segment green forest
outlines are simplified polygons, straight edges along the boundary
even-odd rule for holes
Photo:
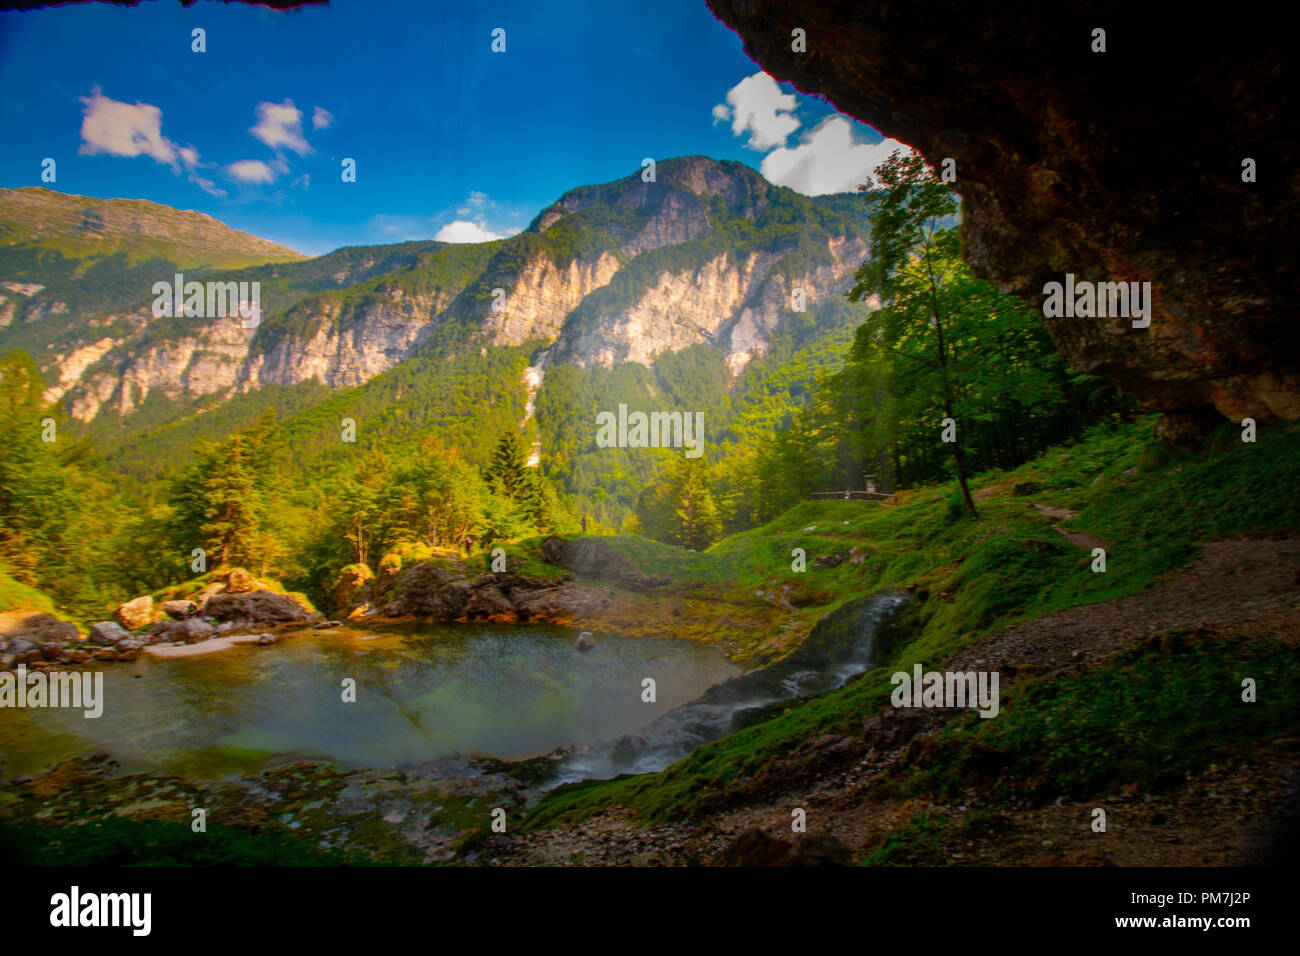
[[[872,254],[859,269],[849,294],[792,313],[762,354],[733,381],[723,351],[709,344],[661,354],[651,366],[624,362],[611,368],[558,364],[548,368],[532,414],[520,376],[541,344],[488,345],[451,322],[416,356],[360,387],[333,392],[316,382],[222,397],[177,417],[175,408],[145,405],[140,414],[161,424],[116,434],[105,424],[80,429],[42,398],[44,383],[31,355],[16,348],[0,364],[0,572],[6,594],[35,589],[75,620],[97,619],[118,603],[220,566],[242,565],[309,595],[321,595],[345,565],[364,564],[376,571],[442,550],[463,551],[545,534],[629,532],[700,551],[723,536],[770,521],[815,493],[862,488],[871,473],[885,490],[941,485],[950,488],[953,520],[978,514],[966,484],[984,469],[1012,469],[1091,425],[1132,416],[1133,405],[1109,382],[1071,372],[1056,353],[1039,317],[1020,301],[975,278],[962,260],[953,187],[939,181],[916,159],[895,155],[861,195],[843,197],[817,214],[851,233],[854,214],[868,223]],[[523,243],[395,246],[385,263],[335,253],[318,260],[234,272],[267,274],[281,309],[269,320],[268,341],[291,332],[304,296],[336,300],[337,315],[363,306],[379,284],[399,282],[454,298],[481,272],[480,285],[526,251]],[[595,448],[595,413],[627,402],[635,407],[676,407],[704,414],[705,456],[687,460],[679,450]],[[718,218],[731,224],[699,241],[739,256],[747,247],[785,250],[778,269],[820,253],[804,240],[800,206],[771,202],[758,220]],[[582,229],[547,230],[540,240],[556,258],[586,253],[629,228],[599,202],[587,210]],[[684,251],[679,245],[636,257],[588,308],[614,308]],[[338,292],[321,286],[334,269],[376,270],[399,264],[395,277],[383,274]],[[540,446],[540,466],[527,466],[529,448]]]

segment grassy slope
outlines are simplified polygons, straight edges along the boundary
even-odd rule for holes
[[[530,828],[574,822],[611,807],[629,807],[645,820],[678,819],[693,812],[700,795],[749,774],[813,736],[852,728],[862,717],[887,706],[894,660],[938,662],[957,649],[1017,621],[1141,591],[1158,575],[1186,563],[1201,540],[1300,527],[1300,502],[1288,491],[1300,466],[1300,425],[1266,429],[1255,444],[1242,444],[1235,426],[1223,426],[1199,452],[1180,455],[1151,446],[1152,419],[1131,426],[1095,429],[1079,444],[1054,450],[1013,472],[981,475],[974,487],[991,493],[981,504],[981,521],[954,516],[948,505],[950,489],[932,488],[905,495],[894,508],[841,502],[808,502],[762,528],[723,540],[705,554],[679,558],[675,573],[695,576],[701,587],[751,586],[781,575],[836,594],[835,600],[801,612],[815,618],[844,600],[882,588],[913,586],[917,598],[900,613],[899,627],[909,635],[905,646],[885,647],[883,665],[852,684],[791,709],[788,713],[705,746],[659,774],[563,787],[548,795],[526,818]],[[1090,554],[1068,543],[1028,502],[1071,507],[1082,513],[1069,525],[1094,535],[1108,544],[1107,572],[1092,573]],[[852,546],[871,549],[865,562],[815,570],[812,557],[830,551],[843,554]],[[810,569],[802,576],[788,571],[793,547],[807,549]],[[1166,725],[1178,718],[1160,709],[1172,698],[1158,694],[1152,710]],[[982,732],[1015,734],[1021,721],[1008,722]],[[1223,666],[1221,647],[1204,664],[1205,669]],[[1125,664],[1145,674],[1142,660]]]
[[[15,579],[4,569],[0,567],[0,613],[17,612],[40,612],[57,616],[53,601],[45,594]]]

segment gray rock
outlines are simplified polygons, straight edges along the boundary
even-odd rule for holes
[[[6,648],[6,653],[12,657],[12,665],[17,666],[22,664],[33,663],[44,659],[43,652],[36,644],[23,638],[10,638]]]
[[[121,641],[130,639],[131,635],[118,622],[98,622],[91,627],[88,637],[90,643],[103,646],[117,646]]]
[[[9,630],[0,636],[0,646],[7,639],[19,638],[37,645],[53,642],[66,644],[75,642],[78,638],[76,626],[50,615],[36,612],[10,624]]]
[[[151,629],[150,638],[155,641],[169,641],[173,643],[193,644],[206,640],[214,636],[215,628],[208,622],[196,616],[182,621],[171,621],[161,622]]]
[[[163,611],[171,618],[175,620],[184,620],[195,615],[198,610],[197,606],[194,602],[187,600],[172,600],[164,602],[161,606]]]
[[[268,633],[262,633],[259,637],[256,643],[261,646],[272,645],[276,643],[276,639],[275,635]]]
[[[594,637],[591,632],[583,631],[574,642],[574,647],[581,651],[586,651],[595,647],[595,642]]]
[[[220,623],[229,622],[237,626],[250,629],[284,623],[314,623],[322,620],[320,615],[309,611],[290,596],[262,589],[246,593],[224,593],[213,595],[206,603],[204,609],[205,615]]]
[[[212,624],[199,618],[190,618],[183,621],[177,622],[176,630],[171,633],[173,642],[180,640],[186,643],[196,643],[209,639],[214,636],[214,628]]]

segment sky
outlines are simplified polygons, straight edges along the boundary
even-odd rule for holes
[[[774,182],[811,194],[851,191],[897,144],[787,84],[778,84],[745,55],[741,40],[699,0],[526,2],[414,0],[345,0],[284,12],[237,4],[200,2],[187,9],[169,0],[147,0],[134,8],[90,3],[0,15],[0,188],[33,185],[100,198],[140,198],[209,214],[229,225],[315,256],[341,246],[425,239],[480,241],[516,233],[571,187],[614,180],[640,170],[643,160],[696,154],[745,162]],[[54,159],[54,182],[41,181],[46,159]],[[345,159],[355,160],[355,182],[344,182]]]

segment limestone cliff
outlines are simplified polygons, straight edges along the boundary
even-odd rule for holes
[[[644,182],[639,172],[611,183],[574,189],[539,214],[529,229],[512,239],[468,247],[432,242],[334,252],[314,260],[219,273],[219,279],[262,282],[264,321],[248,329],[239,318],[155,318],[142,295],[72,311],[41,357],[52,379],[47,398],[61,398],[72,417],[86,422],[107,411],[128,417],[156,392],[182,405],[204,396],[224,397],[268,385],[292,385],[314,379],[335,389],[356,386],[416,355],[440,328],[465,345],[536,345],[538,375],[551,363],[605,366],[629,361],[650,364],[661,353],[706,343],[722,348],[734,374],[765,350],[772,334],[796,311],[796,289],[809,309],[846,288],[866,253],[868,201],[857,197],[805,197],[771,184],[744,165],[693,157],[660,162],[655,182]],[[9,334],[34,334],[50,319],[29,305]],[[141,293],[146,276],[123,285]],[[19,284],[25,275],[0,277]]]

